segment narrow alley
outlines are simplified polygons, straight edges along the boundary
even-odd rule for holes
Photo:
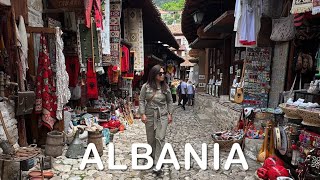
[[[59,157],[55,160],[53,168],[56,175],[52,180],[64,179],[77,180],[94,180],[106,180],[110,179],[119,180],[131,179],[135,180],[144,179],[162,179],[166,180],[171,179],[210,179],[225,180],[229,179],[242,180],[246,178],[249,179],[254,179],[254,172],[258,163],[247,158],[249,169],[248,171],[244,171],[240,165],[232,165],[229,171],[223,170],[224,164],[230,151],[220,151],[220,165],[221,169],[217,171],[213,170],[213,142],[210,136],[212,132],[216,131],[215,125],[215,121],[202,121],[197,117],[196,110],[198,107],[187,106],[186,112],[180,107],[175,105],[174,119],[172,124],[168,126],[166,141],[171,144],[175,152],[177,158],[180,164],[180,170],[176,171],[172,165],[164,165],[163,173],[157,176],[152,170],[140,171],[132,170],[131,161],[131,145],[134,143],[146,143],[145,125],[141,121],[137,120],[125,132],[115,134],[113,141],[115,148],[115,165],[124,164],[129,168],[125,171],[108,170],[108,148],[105,147],[103,156],[101,157],[105,169],[102,171],[97,170],[97,165],[88,165],[84,171],[79,170],[81,159],[77,160],[68,159],[63,156]],[[208,146],[208,170],[201,170],[199,166],[191,159],[191,170],[185,170],[184,165],[184,147],[186,143],[190,143],[201,158],[201,143],[206,143]],[[140,159],[138,163],[143,163]]]
[[[320,180],[320,0],[79,0],[0,0],[0,180],[155,180],[159,179],[173,180]],[[152,150],[149,159],[142,159]],[[93,163],[93,154],[97,163]],[[207,153],[203,150],[205,143]]]

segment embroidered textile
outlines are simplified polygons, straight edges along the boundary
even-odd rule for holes
[[[293,0],[292,7],[290,13],[291,11],[291,14],[303,13],[312,11],[312,6],[313,8],[312,1],[314,0]]]
[[[92,43],[91,38],[92,40],[91,30],[86,27],[84,23],[84,20],[79,20],[78,23],[78,31],[77,35],[78,49],[78,53],[81,70],[81,72],[86,72],[87,68],[87,60],[88,58],[92,58]],[[93,44],[95,57],[94,62],[95,62],[95,66],[100,66],[102,65],[102,61],[101,44],[101,38],[99,38],[99,34],[96,28],[92,28],[93,40]],[[95,27],[95,23],[92,23],[92,26]]]
[[[101,32],[102,50],[102,54],[105,55],[110,55],[110,0],[103,0],[102,3],[103,21],[103,25],[104,29]]]
[[[142,9],[126,9],[124,13],[124,38],[129,42],[132,44],[131,50],[135,52],[134,57],[134,70],[140,72],[144,70],[144,51],[143,30]]]
[[[128,72],[129,70],[129,49],[124,45],[122,46],[122,50],[121,65],[121,72]]]
[[[107,55],[103,57],[103,66],[113,65],[120,66],[120,49],[121,31],[121,21],[120,23],[121,15],[121,11],[122,7],[121,0],[110,0],[110,55]]]
[[[313,5],[312,10],[312,14],[315,15],[319,13],[320,13],[320,0],[314,0],[312,1]]]
[[[91,16],[92,6],[94,9],[94,15],[95,21],[97,25],[97,28],[103,28],[102,25],[102,21],[101,4],[101,0],[84,0],[85,10],[85,24],[87,28],[91,28]]]
[[[48,54],[47,46],[47,42],[45,36],[42,35],[40,39],[40,49],[38,63],[37,75],[36,98],[36,105],[35,109],[36,113],[42,114],[40,124],[45,126],[52,130],[53,126],[56,121],[57,100],[56,93],[56,89],[53,78],[51,67],[51,63]]]
[[[56,27],[56,68],[57,72],[56,73],[57,97],[57,117],[58,121],[63,119],[63,114],[64,105],[66,105],[71,97],[71,94],[69,88],[69,78],[68,74],[66,70],[65,59],[63,52],[64,45],[63,41],[61,37],[63,33],[59,27]]]
[[[93,62],[91,58],[88,59],[87,76],[87,98],[90,99],[98,99],[98,94],[97,79],[96,74],[93,69]]]

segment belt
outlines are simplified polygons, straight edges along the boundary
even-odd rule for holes
[[[154,125],[154,129],[155,131],[158,127],[158,123],[162,121],[160,121],[161,117],[161,110],[159,106],[151,105],[150,106],[152,107],[148,107],[153,110]]]

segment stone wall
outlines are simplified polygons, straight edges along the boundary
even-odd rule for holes
[[[238,122],[241,112],[242,107],[240,105],[226,101],[222,101],[218,98],[213,97],[209,95],[203,94],[197,94],[196,97],[195,105],[196,113],[200,119],[200,123],[201,123],[201,119],[206,119],[207,117],[207,120],[215,121],[216,129],[219,130],[224,130],[231,129],[235,128]]]
[[[275,45],[274,52],[273,62],[272,65],[271,86],[271,90],[269,94],[269,107],[273,108],[277,107],[279,100],[279,93],[283,92],[285,84],[286,75],[287,63],[289,47],[289,42],[279,44]]]

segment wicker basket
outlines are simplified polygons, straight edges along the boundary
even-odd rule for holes
[[[298,112],[298,108],[294,107],[287,107],[285,103],[281,104],[279,106],[285,114],[285,117],[292,119],[302,119],[302,118]]]
[[[302,124],[305,125],[309,126],[320,127],[320,113],[319,111],[315,111],[303,109],[299,109],[298,111],[301,116],[303,119]]]
[[[243,138],[242,138],[238,140],[217,140],[213,138],[214,143],[218,143],[219,144],[219,148],[222,149],[226,149],[230,150],[234,143],[239,143],[241,145],[243,141]]]

